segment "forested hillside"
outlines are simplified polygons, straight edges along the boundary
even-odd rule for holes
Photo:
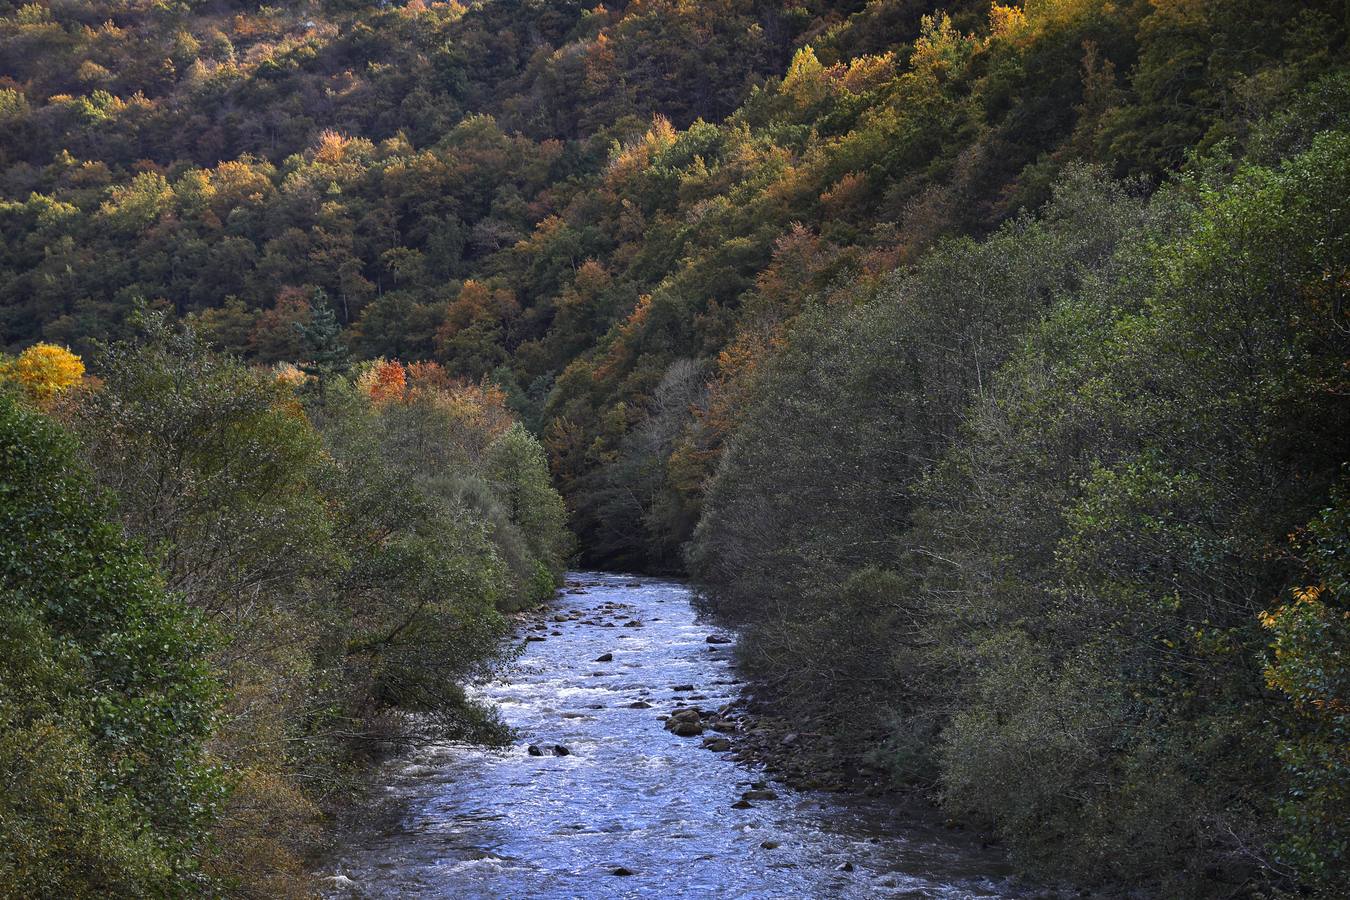
[[[226,726],[184,725],[235,777],[202,879],[249,849],[270,813],[247,798],[321,807],[321,798],[268,788],[309,766],[339,767],[349,751],[313,738],[332,714],[368,721],[385,709],[435,707],[422,677],[464,677],[491,656],[500,602],[548,593],[567,553],[543,453],[586,561],[615,568],[688,572],[719,611],[744,626],[741,656],[786,709],[846,735],[857,754],[1005,841],[1026,871],[1092,886],[1176,896],[1339,895],[1350,878],[1347,558],[1350,158],[1350,13],[1342,0],[978,0],[541,2],[279,3],[47,0],[0,6],[0,342],[16,358],[8,379],[27,385],[8,420],[86,460],[70,477],[88,518],[117,523],[149,553],[145,597],[183,599],[182,642],[203,641],[211,667],[176,684],[225,683],[241,729],[305,727],[302,750],[243,762]],[[476,622],[443,651],[398,641],[401,603],[374,587],[421,570],[364,548],[377,521],[416,558],[474,560],[453,576],[433,565],[407,597],[473,596]],[[82,355],[97,378],[47,397],[18,368],[33,345]],[[333,633],[307,634],[302,667],[283,638],[319,602]],[[250,691],[293,683],[256,724]],[[199,627],[259,641],[227,652]],[[195,507],[170,503],[181,483],[203,486]],[[241,611],[231,599],[262,584],[268,599]],[[299,837],[264,851],[277,859],[304,855]],[[233,424],[209,442],[182,422]],[[279,530],[242,538],[260,514]],[[76,730],[71,753],[96,753]]]

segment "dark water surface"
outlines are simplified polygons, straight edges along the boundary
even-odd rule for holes
[[[580,613],[580,617],[548,626],[562,634],[531,643],[508,677],[481,690],[518,732],[518,742],[504,753],[454,745],[432,746],[390,762],[380,777],[387,797],[368,822],[346,835],[329,884],[335,897],[539,898],[700,897],[751,898],[1016,897],[1004,860],[927,821],[878,803],[770,784],[780,799],[730,808],[762,773],[666,731],[659,717],[682,703],[713,709],[738,696],[729,647],[705,642],[717,630],[698,620],[685,585],[673,582],[595,573],[573,573],[570,581],[586,587],[561,594],[550,614]],[[571,755],[530,757],[526,748],[533,743],[545,749],[562,743]],[[653,704],[651,709],[628,708],[639,699]],[[635,873],[629,877],[610,874],[620,866]],[[593,661],[612,652],[613,662]]]

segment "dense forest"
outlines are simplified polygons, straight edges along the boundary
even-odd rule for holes
[[[507,611],[551,595],[569,549],[562,499],[550,488],[543,449],[504,407],[501,393],[452,381],[434,364],[367,363],[343,374],[339,354],[315,353],[325,363],[270,371],[250,367],[152,313],[135,341],[104,345],[89,369],[67,349],[39,343],[4,365],[0,402],[0,562],[5,597],[0,619],[0,767],[5,779],[0,801],[0,896],[308,896],[307,856],[322,843],[325,816],[359,793],[362,766],[380,747],[431,737],[500,738],[494,713],[467,700],[460,686],[486,675],[501,661]],[[331,313],[309,332],[330,352],[338,330]]]
[[[1163,896],[1342,896],[1350,886],[1350,317],[1350,48],[1343,0],[854,0],[323,2],[42,0],[0,4],[0,448],[0,558],[5,596],[0,649],[0,895],[304,895],[306,858],[374,747],[438,734],[492,741],[498,724],[459,690],[501,662],[506,613],[550,595],[575,544],[589,565],[689,574],[718,613],[741,626],[740,658],[784,708],[845,736],[861,757],[1004,842],[1022,869],[1042,878]]]

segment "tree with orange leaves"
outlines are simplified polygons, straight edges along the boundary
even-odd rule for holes
[[[358,379],[358,386],[376,405],[404,400],[407,387],[406,369],[399,361],[376,360],[376,362]]]

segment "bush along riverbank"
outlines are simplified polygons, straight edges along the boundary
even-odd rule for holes
[[[509,413],[498,390],[447,378],[439,367],[382,360],[351,366],[323,309],[305,325],[310,361],[266,370],[248,366],[151,315],[139,340],[108,345],[86,363],[62,348],[44,344],[0,365],[4,468],[0,498],[4,652],[0,654],[0,759],[6,780],[0,813],[0,896],[311,896],[308,862],[323,847],[332,811],[359,797],[365,763],[382,748],[440,736],[495,741],[503,734],[493,712],[467,700],[461,687],[492,672],[502,659],[508,612],[551,597],[570,549],[561,500],[549,485],[543,450]]]

